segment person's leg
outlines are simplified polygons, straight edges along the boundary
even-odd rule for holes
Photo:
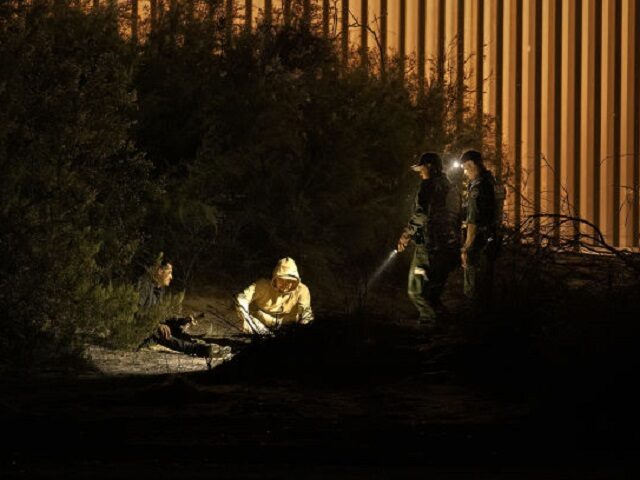
[[[441,300],[441,296],[447,281],[449,274],[455,269],[458,251],[441,250],[429,254],[429,279],[425,286],[425,296],[430,305],[437,311],[441,310],[443,307]]]
[[[166,324],[170,327],[171,335],[167,340],[157,333],[154,338],[157,343],[173,350],[181,352],[190,355],[194,355],[202,357],[210,357],[213,349],[211,345],[204,343],[199,343],[193,340],[191,336],[184,332],[184,326],[176,322],[169,322]]]
[[[431,324],[435,323],[436,312],[425,297],[425,288],[429,281],[429,259],[427,251],[422,245],[418,245],[415,250],[413,259],[410,267],[408,279],[408,295],[418,310],[420,323]]]
[[[491,313],[493,306],[493,293],[494,271],[494,260],[485,253],[482,265],[482,269],[479,276],[479,280],[481,287],[479,288],[480,292],[481,304],[480,306],[482,313]]]
[[[213,350],[211,345],[204,343],[198,343],[173,336],[173,335],[167,339],[162,337],[159,335],[155,335],[154,339],[157,343],[170,349],[190,355],[195,355],[201,357],[210,357]]]
[[[464,273],[464,292],[471,302],[473,310],[477,313],[485,313],[490,306],[492,293],[493,269],[492,262],[489,261],[485,252],[481,250],[469,254],[467,266]]]

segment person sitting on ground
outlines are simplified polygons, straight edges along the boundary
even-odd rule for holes
[[[314,320],[310,302],[310,293],[308,287],[301,282],[296,263],[293,259],[287,257],[279,260],[273,272],[272,279],[259,279],[236,296],[236,311],[243,324],[243,332],[263,335],[271,333],[282,326],[297,324],[308,324]]]
[[[157,343],[170,349],[188,354],[207,358],[212,356],[213,346],[208,344],[197,342],[184,331],[187,326],[196,324],[195,316],[191,315],[186,317],[173,317],[165,319],[159,324],[156,332],[142,342],[141,346]],[[162,303],[166,287],[170,286],[173,276],[173,267],[171,263],[165,262],[151,268],[148,273],[142,276],[138,282],[139,302],[139,310],[144,311]]]

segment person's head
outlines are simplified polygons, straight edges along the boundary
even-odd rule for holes
[[[171,263],[167,262],[159,265],[154,273],[154,280],[157,286],[162,287],[168,287],[172,281],[173,275],[173,268]]]
[[[476,150],[468,150],[464,152],[460,159],[460,163],[462,167],[465,174],[469,180],[473,180],[477,178],[485,169],[483,162],[481,153]]]
[[[280,294],[288,293],[296,289],[300,282],[300,278],[295,261],[289,257],[279,260],[273,272],[272,283],[273,288],[277,290]]]
[[[276,290],[280,293],[287,293],[293,291],[297,286],[299,282],[297,279],[285,277],[275,277],[273,284]]]
[[[433,177],[442,172],[442,161],[439,155],[434,152],[425,152],[419,156],[418,162],[411,166],[411,169],[417,172],[423,180]]]

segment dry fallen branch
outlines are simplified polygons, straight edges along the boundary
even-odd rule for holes
[[[577,216],[553,213],[537,213],[529,215],[508,235],[506,240],[525,239],[535,239],[534,243],[538,248],[545,249],[550,253],[571,252],[585,252],[603,254],[608,254],[620,260],[629,268],[638,275],[640,275],[640,265],[637,261],[637,254],[624,250],[616,248],[607,242],[602,232],[593,222]],[[577,226],[572,236],[562,235],[562,227],[568,224],[575,226],[582,225],[594,233],[584,233]],[[546,219],[549,223],[543,223]]]

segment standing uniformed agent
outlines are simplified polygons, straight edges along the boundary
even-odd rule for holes
[[[460,197],[457,189],[451,184],[442,170],[442,161],[437,153],[428,152],[421,155],[419,161],[410,168],[418,173],[422,181],[415,200],[414,211],[399,240],[397,248],[399,252],[404,251],[412,239],[416,246],[408,277],[408,294],[419,313],[419,325],[431,328],[436,325],[437,313],[443,308],[440,298],[449,273],[456,268],[458,261],[460,222]]]
[[[467,194],[466,237],[461,252],[461,260],[464,272],[464,293],[471,301],[478,314],[486,311],[491,305],[494,266],[494,262],[498,246],[497,231],[497,216],[495,182],[493,175],[484,166],[481,153],[475,150],[468,150],[462,156],[460,162],[468,181]]]

